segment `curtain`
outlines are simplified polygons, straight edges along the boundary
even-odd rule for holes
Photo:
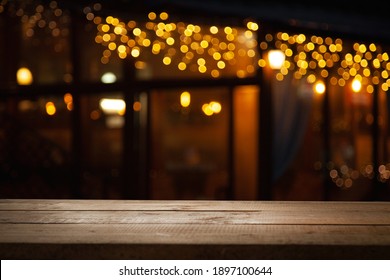
[[[273,133],[273,182],[281,177],[296,155],[297,151],[301,145],[306,129],[311,110],[313,94],[312,85],[308,84],[305,80],[294,80],[290,74],[281,82],[272,80],[272,90],[274,122]]]

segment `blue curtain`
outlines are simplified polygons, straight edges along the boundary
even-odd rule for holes
[[[282,176],[295,157],[306,131],[309,117],[311,111],[313,94],[312,89],[312,85],[308,84],[305,80],[295,80],[289,75],[281,82],[273,80],[272,85],[273,111],[273,126],[274,130],[273,134],[273,182]]]

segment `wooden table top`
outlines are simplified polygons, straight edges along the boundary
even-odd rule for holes
[[[171,200],[164,201],[152,200],[143,201],[139,200],[4,200],[0,201],[0,258],[5,259],[390,259],[390,202],[303,202],[269,201],[211,201],[197,200],[193,201]]]

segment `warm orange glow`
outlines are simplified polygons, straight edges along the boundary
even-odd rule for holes
[[[186,63],[182,62],[181,61],[178,65],[179,70],[184,71],[187,67]]]
[[[131,56],[134,57],[139,57],[140,53],[139,49],[138,49],[135,48],[131,50]]]
[[[219,102],[213,101],[209,103],[209,105],[212,111],[217,114],[221,112],[222,108],[221,104]]]
[[[148,15],[148,18],[151,20],[155,20],[157,16],[156,17],[156,13],[152,12],[151,11]]]
[[[49,115],[54,115],[56,112],[56,108],[53,102],[47,102],[45,106],[46,110],[46,113]]]
[[[163,64],[167,65],[171,64],[171,58],[169,57],[164,57],[163,60]]]
[[[202,111],[203,111],[205,115],[209,116],[213,115],[213,112],[209,105],[210,104],[205,103],[207,104],[203,104],[202,107]]]
[[[191,96],[189,92],[185,91],[181,93],[180,98],[180,103],[182,107],[188,107],[190,105],[191,101]]]
[[[104,83],[109,84],[107,83],[112,83],[116,82],[117,78],[115,74],[111,72],[107,72],[103,74],[101,78],[101,82]]]
[[[17,77],[17,83],[20,85],[28,85],[32,84],[33,80],[33,77],[31,72],[28,68],[24,67],[23,67],[18,70],[16,75]]]
[[[141,102],[137,101],[136,100],[133,104],[133,110],[138,112],[141,111],[142,105],[141,107]]]
[[[212,116],[213,114],[217,114],[221,112],[222,108],[222,106],[219,102],[215,101],[211,101],[210,103],[206,103],[202,105],[202,110],[206,116]]]
[[[66,93],[64,96],[64,102],[67,104],[72,102],[73,100],[73,98],[71,94],[70,93]]]
[[[166,12],[159,13],[151,12],[147,14],[150,21],[143,25],[133,21],[123,22],[118,18],[107,16],[104,23],[102,20],[95,22],[96,17],[89,19],[95,23],[98,31],[94,41],[106,47],[100,61],[106,65],[115,53],[122,59],[131,56],[135,58],[141,57],[146,47],[150,47],[149,51],[154,55],[163,54],[162,64],[170,65],[177,61],[176,65],[180,71],[187,70],[210,74],[212,77],[216,78],[223,74],[222,69],[226,69],[232,65],[240,64],[236,72],[242,78],[255,71],[255,64],[248,68],[248,63],[238,63],[239,56],[254,59],[257,53],[254,48],[258,45],[254,31],[260,27],[253,21],[247,22],[247,29],[243,28],[238,29],[230,26],[213,26],[205,27],[189,23],[172,23],[165,22],[169,17]],[[163,20],[159,22],[152,22],[159,19]],[[213,58],[215,62],[208,59]]]
[[[163,20],[167,20],[169,16],[168,13],[164,12],[160,13],[160,19]]]
[[[213,34],[217,34],[218,32],[218,28],[215,26],[211,26],[210,28],[210,32]]]
[[[100,100],[100,106],[104,113],[109,114],[120,114],[120,115],[124,113],[126,108],[126,105],[123,99],[112,99],[104,98]]]
[[[118,52],[121,53],[125,53],[126,51],[126,46],[122,45],[119,45],[117,49]]]
[[[211,74],[213,78],[218,78],[220,76],[220,72],[219,71],[214,69],[214,70],[211,71]]]
[[[100,117],[100,112],[97,110],[93,110],[90,114],[90,118],[93,120],[98,120]]]
[[[387,91],[389,87],[390,68],[389,55],[373,43],[369,44],[354,43],[349,53],[344,50],[343,41],[339,38],[323,37],[315,35],[308,37],[304,34],[291,34],[283,32],[265,34],[258,42],[256,31],[260,29],[259,24],[247,19],[242,29],[228,26],[201,26],[185,22],[167,22],[169,15],[165,12],[156,13],[152,12],[147,14],[149,21],[144,24],[131,20],[126,23],[115,17],[109,16],[102,18],[92,15],[90,9],[84,11],[88,20],[93,21],[96,25],[98,32],[95,38],[95,42],[103,45],[106,49],[101,60],[102,64],[107,64],[115,52],[122,59],[128,57],[139,58],[148,51],[155,55],[162,54],[162,65],[169,65],[174,64],[181,71],[188,70],[200,73],[208,73],[214,78],[220,77],[226,72],[236,73],[237,77],[243,78],[255,72],[257,66],[280,70],[274,77],[279,81],[284,80],[286,76],[290,74],[296,79],[306,78],[310,84],[314,84],[318,78],[329,78],[329,83],[333,85],[344,86],[359,75],[364,78],[359,80],[368,90],[371,85],[379,85],[383,91]],[[257,45],[264,53],[268,53],[268,57],[257,58]],[[133,61],[138,63],[138,58]]]
[[[137,61],[135,64],[135,68],[141,70],[146,68],[147,67],[147,63],[143,61]]]
[[[73,109],[73,98],[71,94],[70,93],[66,93],[64,96],[64,98],[63,98],[67,108],[67,110],[72,111]]]
[[[316,93],[321,95],[322,94],[325,92],[326,88],[325,84],[321,81],[317,82],[314,86],[314,90]]]
[[[251,21],[247,23],[247,28],[253,31],[257,31],[258,29],[259,28],[257,23],[253,22],[252,23]]]
[[[285,55],[282,51],[278,50],[270,50],[268,53],[268,59],[269,65],[271,69],[281,69],[282,65],[283,66],[285,59]]]
[[[198,71],[201,73],[205,73],[207,71],[207,67],[205,65],[201,65],[198,67]]]
[[[355,78],[352,82],[352,90],[355,92],[359,92],[361,89],[362,85],[360,80],[356,79]]]

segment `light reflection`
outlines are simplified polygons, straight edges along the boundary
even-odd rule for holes
[[[357,180],[362,176],[369,179],[374,179],[374,168],[372,164],[368,164],[362,167],[360,171],[352,168],[345,164],[342,165],[338,168],[336,168],[334,163],[330,162],[328,166],[329,173],[328,174],[329,176],[335,184],[337,186],[340,188],[345,189],[351,188],[356,180]],[[390,163],[382,164],[378,167],[376,176],[378,180],[384,183],[390,181]],[[320,171],[321,169],[319,161],[315,167],[316,170]]]

